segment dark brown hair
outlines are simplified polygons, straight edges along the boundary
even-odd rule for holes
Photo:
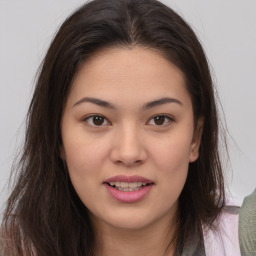
[[[126,47],[140,46],[158,50],[166,58],[177,66],[185,75],[187,89],[191,96],[194,112],[195,126],[199,117],[204,117],[204,126],[199,159],[189,165],[189,171],[185,186],[179,198],[179,227],[176,238],[177,244],[177,254],[181,254],[183,247],[189,244],[192,240],[198,242],[202,237],[202,225],[213,228],[213,222],[218,216],[225,203],[225,198],[222,168],[219,158],[218,145],[218,128],[219,122],[216,107],[214,90],[207,60],[201,45],[193,31],[185,21],[171,9],[156,0],[94,0],[81,7],[64,22],[53,40],[40,68],[37,82],[32,100],[28,111],[25,143],[23,153],[17,168],[18,176],[14,189],[8,200],[2,224],[2,238],[5,256],[29,256],[33,255],[42,256],[60,256],[69,255],[76,256],[93,255],[95,240],[93,229],[89,220],[86,207],[82,204],[74,190],[62,160],[59,153],[61,143],[60,123],[64,107],[74,76],[78,72],[80,64],[102,48],[119,46]]]

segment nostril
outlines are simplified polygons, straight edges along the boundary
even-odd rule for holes
[[[126,166],[137,166],[141,164],[146,160],[147,156],[145,149],[142,147],[140,143],[134,143],[133,145],[125,143],[119,142],[118,144],[113,147],[110,153],[110,159],[116,164],[122,164]]]

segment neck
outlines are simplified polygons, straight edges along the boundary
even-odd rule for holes
[[[98,249],[96,256],[121,256],[141,255],[153,256],[157,255],[162,256],[173,256],[175,251],[175,243],[173,239],[175,232],[176,227],[172,224],[170,224],[168,227],[165,222],[160,223],[158,222],[142,229],[135,230],[123,229],[110,226],[102,224],[100,229],[98,225],[97,230],[99,243],[97,247]],[[173,221],[168,223],[173,223]]]

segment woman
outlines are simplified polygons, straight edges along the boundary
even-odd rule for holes
[[[106,1],[96,0],[84,5],[66,20],[55,37],[43,62],[29,110],[25,144],[16,185],[9,199],[2,226],[2,236],[4,255],[76,255],[214,255],[216,247],[210,243],[217,233],[222,238],[221,227],[230,214],[224,213],[225,199],[223,176],[218,149],[218,119],[212,82],[206,58],[199,42],[191,28],[173,10],[154,0],[114,0]],[[218,252],[225,252],[225,243]],[[231,216],[228,229],[234,221]],[[233,246],[229,255],[235,255]]]

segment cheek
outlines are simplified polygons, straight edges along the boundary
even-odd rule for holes
[[[95,190],[95,186],[92,184],[101,184],[101,172],[103,164],[106,158],[107,153],[106,144],[104,139],[97,139],[92,136],[86,136],[84,132],[73,131],[69,133],[63,134],[63,140],[65,156],[68,170],[71,181],[75,190],[82,201],[86,206],[90,202],[90,198],[94,198]]]
[[[101,172],[104,160],[103,156],[105,152],[103,147],[98,147],[88,144],[80,142],[82,141],[77,142],[71,140],[71,143],[66,143],[65,152],[68,171],[72,184],[76,192],[81,200],[86,206],[90,208],[93,203],[95,197],[97,184],[101,184],[102,181],[101,176]]]
[[[95,144],[83,143],[82,141],[76,142],[71,140],[71,142],[66,144],[65,149],[65,153],[66,161],[68,166],[69,172],[75,174],[79,176],[85,176],[93,174],[98,171],[99,171],[100,167],[100,166],[104,160],[106,153],[104,147],[94,143]]]
[[[95,168],[90,168],[91,165],[96,166],[101,163],[102,159],[105,157],[106,153],[106,138],[96,134],[90,135],[85,130],[83,124],[72,123],[66,125],[62,133],[64,148],[66,162],[68,163],[70,171],[75,171],[79,172],[79,171],[83,173],[83,170],[87,170],[89,169],[95,170]]]
[[[173,142],[167,143],[159,149],[159,156],[157,159],[157,169],[159,170],[158,179],[159,184],[161,183],[160,189],[163,196],[164,202],[170,202],[170,204],[174,204],[178,199],[182,191],[187,178],[189,162],[189,152],[187,143],[181,144],[183,143],[177,143]]]
[[[187,133],[180,134],[182,135],[175,134],[175,136],[169,136],[164,140],[158,143],[154,143],[155,145],[152,155],[154,154],[154,160],[155,166],[158,171],[157,176],[159,185],[162,184],[159,188],[166,202],[175,202],[178,198],[183,188],[187,178],[189,162],[190,150],[190,136],[183,136]]]
[[[151,148],[151,154],[154,160],[158,165],[162,169],[169,173],[170,171],[175,172],[176,170],[180,172],[182,170],[187,170],[189,163],[190,151],[190,139],[183,136],[170,136],[161,141],[158,141],[158,143],[154,143]]]

